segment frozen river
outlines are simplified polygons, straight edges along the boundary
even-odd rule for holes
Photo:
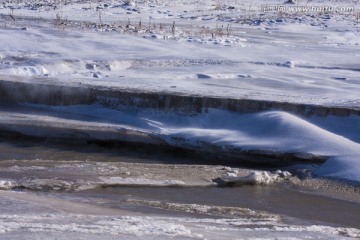
[[[319,238],[338,239],[352,237],[359,237],[359,188],[339,184],[334,182],[304,180],[300,183],[293,179],[268,185],[259,184],[234,187],[222,187],[210,184],[211,178],[236,172],[240,175],[255,170],[260,170],[255,167],[208,165],[196,164],[196,160],[188,156],[185,157],[139,151],[132,149],[109,149],[96,146],[85,146],[81,148],[50,143],[34,144],[30,141],[1,141],[0,148],[1,177],[9,183],[2,182],[3,190],[11,182],[13,190],[0,191],[1,212],[0,217],[0,237],[16,239],[50,239],[83,239],[130,239],[134,238],[149,239],[203,239],[256,238],[289,238],[302,239],[306,237],[313,239]],[[121,175],[122,180],[135,178],[139,181],[118,181]],[[108,181],[117,177],[117,182]],[[275,169],[261,169],[271,171]]]

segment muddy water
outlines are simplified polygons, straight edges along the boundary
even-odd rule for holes
[[[247,208],[254,210],[266,211],[266,212],[283,216],[286,222],[292,222],[298,224],[310,225],[315,224],[346,227],[360,228],[360,223],[358,219],[360,215],[360,202],[353,202],[327,196],[321,196],[285,186],[245,186],[234,188],[200,187],[185,188],[169,187],[125,187],[101,189],[75,193],[67,197],[76,197],[78,200],[82,198],[96,202],[101,199],[101,205],[153,213],[166,213],[162,210],[168,210],[160,204],[156,205],[150,204],[154,201],[166,202],[184,204],[194,204],[215,206]],[[174,210],[175,212],[167,212],[170,214],[181,215],[183,212]],[[131,200],[142,200],[140,201],[135,201],[135,206]]]
[[[226,207],[246,208],[263,211],[273,214],[278,214],[282,216],[285,222],[308,225],[317,224],[341,227],[349,227],[360,228],[359,218],[360,214],[360,199],[358,194],[349,198],[322,192],[309,191],[301,187],[285,182],[266,186],[258,185],[229,188],[211,187],[164,187],[158,186],[148,187],[144,186],[100,187],[88,190],[80,191],[36,191],[36,195],[43,195],[66,199],[78,202],[84,202],[101,206],[155,214],[164,214],[176,216],[190,214],[183,208],[170,208],[162,203],[187,204],[194,204],[224,208],[224,212],[226,216]],[[36,163],[36,159],[47,159],[47,164],[64,160],[72,160],[96,162],[110,162],[143,163],[151,164],[162,163],[172,164],[181,162],[182,164],[191,163],[194,159],[181,159],[181,157],[174,158],[167,155],[154,155],[128,150],[117,151],[95,147],[90,149],[73,147],[69,148],[60,148],[53,145],[43,144],[34,145],[28,142],[1,142],[0,147],[0,163],[9,160],[14,160],[17,165],[25,160],[35,160],[25,163],[30,165]],[[58,178],[54,175],[57,169],[51,169],[47,174],[47,178]],[[94,172],[94,179],[98,173]],[[19,178],[24,176],[19,174]]]

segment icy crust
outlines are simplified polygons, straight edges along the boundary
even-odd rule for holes
[[[289,226],[278,224],[269,228],[268,225],[273,225],[275,222],[258,221],[254,221],[243,219],[184,219],[153,217],[121,217],[105,218],[86,216],[50,214],[52,215],[37,215],[33,216],[25,215],[0,215],[0,223],[1,221],[0,234],[8,236],[26,229],[29,235],[34,235],[43,236],[39,239],[45,239],[44,233],[51,236],[52,234],[61,233],[66,236],[70,234],[87,234],[90,236],[102,234],[111,239],[125,239],[129,237],[139,239],[153,239],[157,237],[163,238],[174,237],[182,239],[219,239],[219,235],[215,232],[221,233],[225,237],[235,236],[237,234],[248,237],[264,235],[284,238],[292,236],[292,239],[301,239],[305,237],[308,239],[316,239],[326,237],[329,239],[349,239],[358,237],[358,230],[354,229],[339,228],[335,228],[323,226],[311,226],[309,227]],[[213,237],[207,238],[205,231],[216,235]],[[257,224],[255,228],[249,228],[245,226]]]
[[[290,178],[292,175],[290,172],[278,170],[277,171],[273,173],[266,171],[254,171],[249,174],[249,175],[241,177],[236,176],[236,174],[229,172],[228,172],[227,176],[218,178],[213,180],[215,182],[220,186],[231,186],[252,185],[267,185],[282,181]]]
[[[0,120],[0,125],[3,130],[18,132],[29,136],[40,137],[60,138],[85,139],[108,140],[116,140],[120,139],[124,141],[158,144],[163,142],[152,136],[145,129],[137,128],[133,128],[128,125],[121,126],[120,124],[113,125],[109,123],[104,124],[104,123],[94,121],[90,122],[84,121],[84,119],[80,121],[78,120],[65,119],[60,117],[47,116],[41,115],[32,115],[20,113],[10,113],[8,114],[4,113]]]
[[[235,168],[218,166],[200,165],[156,164],[145,164],[141,163],[137,164],[110,162],[102,163],[85,161],[87,162],[64,162],[59,160],[55,162],[41,160],[29,161],[22,160],[20,164],[15,161],[2,161],[0,173],[3,177],[0,181],[0,189],[4,190],[19,189],[26,189],[36,191],[82,191],[92,189],[111,187],[137,186],[150,187],[217,187],[230,186],[253,185],[267,185],[289,180],[296,177],[286,171],[279,170],[274,172],[264,171],[255,171],[248,169]]]
[[[115,240],[115,236],[122,236],[121,239],[125,239],[126,235],[135,236],[139,239],[153,236],[172,237],[178,237],[193,238],[199,236],[191,233],[191,230],[180,224],[170,223],[164,219],[158,219],[131,217],[107,218],[102,218],[89,216],[73,215],[64,215],[56,214],[54,215],[0,215],[0,219],[1,225],[0,230],[0,234],[8,234],[14,232],[19,232],[24,229],[28,230],[30,235],[37,233],[66,233],[77,233],[93,235],[105,234],[107,237],[113,235]]]
[[[126,199],[127,203],[144,206],[150,206],[154,208],[176,211],[189,213],[200,214],[204,214],[210,216],[214,216],[226,218],[240,218],[244,220],[247,218],[250,219],[248,223],[244,222],[244,226],[248,224],[252,221],[256,221],[260,225],[264,225],[271,224],[275,222],[281,222],[282,218],[278,215],[273,215],[269,213],[260,211],[255,211],[247,208],[233,207],[218,206],[195,204],[186,204],[167,202],[133,199]]]
[[[0,180],[0,190],[7,190],[17,187],[17,185],[15,185],[10,181],[4,180]]]
[[[53,179],[40,178],[40,179],[25,175],[21,180],[0,180],[0,190],[25,189],[37,191],[81,191],[99,188],[114,187],[121,187],[128,186],[135,187],[139,186],[148,187],[217,187],[249,185],[268,185],[288,180],[292,177],[292,174],[286,171],[279,170],[273,173],[266,171],[250,171],[249,175],[237,177],[233,170],[224,175],[211,179],[200,181],[201,180],[186,181],[166,179],[155,179],[158,177],[148,178],[143,178],[98,176],[98,180],[89,180],[89,176],[78,177],[80,179],[65,180],[57,179],[61,176],[57,176]],[[207,177],[211,178],[211,174]]]
[[[2,206],[6,205],[8,208],[3,210],[0,216],[0,237],[9,237],[21,239],[26,235],[26,239],[42,239],[57,238],[61,233],[61,238],[76,239],[80,236],[96,240],[101,235],[102,239],[166,239],[170,238],[179,239],[234,239],[239,237],[247,239],[267,237],[281,239],[317,239],[321,238],[332,239],[351,239],[360,237],[360,230],[351,228],[338,228],[318,225],[302,226],[284,224],[278,216],[254,211],[248,209],[232,208],[192,204],[163,203],[155,201],[149,201],[147,205],[171,210],[210,215],[215,217],[198,218],[157,216],[137,216],[117,215],[114,209],[112,216],[105,216],[100,213],[91,215],[87,214],[72,214],[67,211],[59,211],[54,208],[48,208],[46,200],[39,203],[34,202],[29,194],[26,201],[22,201],[24,193],[15,195],[8,195],[7,198],[1,197]],[[80,207],[78,203],[63,202],[62,205],[67,205],[68,210],[73,206]],[[27,208],[26,213],[19,211],[23,208]],[[223,217],[224,213],[233,217]],[[34,197],[40,199],[40,196]]]
[[[190,184],[186,184],[185,182],[177,180],[157,180],[133,178],[109,177],[111,178],[105,177],[100,177],[100,178],[104,183],[104,185],[113,186],[120,186],[124,185],[137,186],[156,186],[160,187],[165,186],[191,186]]]

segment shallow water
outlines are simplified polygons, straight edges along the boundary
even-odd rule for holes
[[[283,182],[270,185],[257,185],[225,188],[213,186],[201,187],[137,186],[128,185],[113,187],[97,187],[81,191],[75,191],[71,189],[60,190],[40,188],[35,191],[24,190],[38,196],[64,200],[112,209],[124,210],[148,216],[187,217],[196,219],[209,218],[248,218],[255,217],[243,209],[249,209],[280,217],[282,223],[308,226],[313,225],[322,225],[336,227],[360,228],[358,218],[360,214],[360,199],[357,195],[351,198],[343,197],[329,193],[306,189],[301,187],[296,187],[287,182]],[[58,179],[60,174],[65,174],[63,180],[71,181],[73,178],[77,178],[90,181],[98,177],[114,163],[143,163],[150,165],[161,163],[186,165],[190,163],[194,163],[194,159],[185,159],[167,154],[150,154],[129,149],[116,150],[92,146],[92,148],[80,148],[76,146],[60,147],[54,144],[42,143],[33,144],[27,141],[17,142],[0,142],[0,164],[2,164],[2,178],[7,177],[21,181],[26,181],[31,178]],[[66,160],[67,168],[72,166],[71,160],[77,166],[80,172],[64,172],[64,166],[60,167],[61,160]],[[96,164],[105,163],[110,165],[100,165],[104,168],[100,172],[92,171],[91,164]],[[18,170],[15,177],[11,171],[7,172],[6,168],[12,169],[11,164],[16,165]],[[248,224],[254,228],[259,227],[253,222]],[[217,205],[216,210],[204,210],[212,207]],[[88,175],[81,175],[83,171],[89,171]],[[83,162],[88,164],[82,169]],[[46,160],[45,165],[40,160]],[[269,226],[275,223],[269,222]]]
[[[135,211],[158,213],[163,213],[166,209],[159,204],[154,207],[148,202],[155,201],[183,204],[194,204],[215,206],[247,208],[255,210],[265,211],[269,213],[278,214],[284,217],[286,221],[295,222],[307,225],[314,224],[330,225],[335,226],[360,228],[360,224],[358,218],[360,215],[360,202],[353,202],[330,197],[317,195],[287,186],[276,186],[245,186],[233,188],[202,187],[198,188],[194,187],[187,187],[183,188],[173,187],[122,187],[91,190],[79,193],[75,193],[63,197],[74,197],[79,200],[84,199],[96,202],[101,198],[101,205],[109,206],[119,208],[129,208]],[[168,213],[177,215],[185,213],[179,211]],[[132,204],[131,200],[142,200],[135,203],[137,204]]]

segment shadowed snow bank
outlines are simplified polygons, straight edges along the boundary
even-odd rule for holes
[[[285,112],[273,111],[254,113],[238,113],[215,109],[209,109],[208,113],[189,114],[181,114],[173,112],[166,112],[143,108],[143,109],[121,106],[115,110],[96,105],[55,106],[26,104],[18,112],[1,111],[0,126],[2,130],[10,131],[30,136],[55,138],[112,141],[128,141],[138,143],[144,143],[174,147],[186,149],[241,159],[249,162],[278,163],[288,164],[295,160],[311,161],[329,158],[331,159],[316,172],[320,176],[334,177],[348,180],[359,181],[355,169],[359,169],[360,144],[358,138],[348,131],[348,126],[342,124],[344,117],[333,117],[330,122],[322,123],[315,118],[302,118]],[[359,117],[352,116],[353,130],[358,128]]]
[[[278,110],[306,116],[339,116],[360,115],[359,108],[348,106],[339,107],[339,106],[311,104],[305,104],[293,102],[286,102],[270,100],[262,100],[250,99],[245,96],[239,98],[235,97],[220,97],[203,94],[187,94],[179,92],[156,91],[117,87],[101,87],[90,84],[65,84],[54,78],[50,85],[47,78],[6,77],[1,75],[0,84],[0,100],[12,102],[29,102],[42,104],[59,105],[91,104],[98,103],[116,108],[119,105],[128,105],[134,107],[151,108],[166,111],[172,111],[191,114],[205,112],[212,108],[221,109],[237,112],[259,112],[271,110]]]

